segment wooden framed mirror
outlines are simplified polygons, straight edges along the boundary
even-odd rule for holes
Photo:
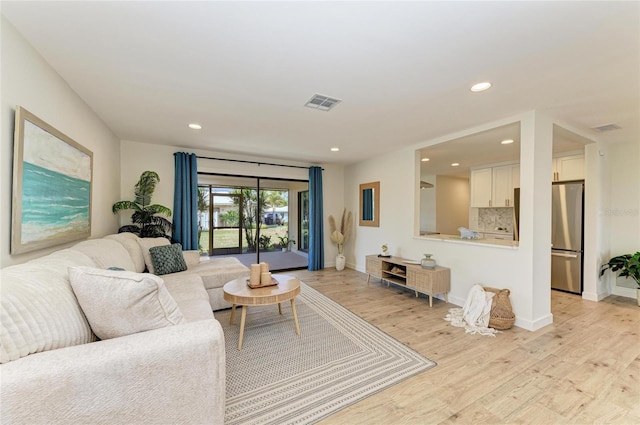
[[[359,205],[359,226],[379,227],[380,213],[380,181],[368,183],[360,184],[359,195],[360,200]]]

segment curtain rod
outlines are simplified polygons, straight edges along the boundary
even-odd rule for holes
[[[292,165],[279,164],[273,163],[263,162],[244,160],[231,159],[221,158],[210,157],[200,156],[196,155],[196,158],[202,159],[217,160],[222,161],[235,162],[253,164],[257,164],[258,166],[263,165],[275,166],[293,168],[308,169],[312,167],[308,167]],[[324,171],[324,169],[321,170]]]

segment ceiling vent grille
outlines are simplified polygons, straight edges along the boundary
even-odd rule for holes
[[[333,98],[318,94],[316,94],[310,98],[304,106],[324,111],[328,111],[336,105],[341,102],[341,99]]]
[[[606,132],[621,129],[621,128],[619,125],[615,124],[606,124],[608,125],[604,125],[592,128],[594,130],[600,132]]]

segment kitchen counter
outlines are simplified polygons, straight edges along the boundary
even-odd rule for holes
[[[519,245],[518,241],[499,239],[482,238],[480,239],[464,239],[457,235],[433,234],[435,235],[427,235],[415,236],[417,239],[434,240],[440,241],[446,243],[454,243],[472,245],[476,245],[512,249],[517,249]]]

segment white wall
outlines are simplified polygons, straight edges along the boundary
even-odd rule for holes
[[[424,188],[420,190],[420,232],[434,232],[437,230],[436,219],[437,205],[436,201],[437,181],[435,175],[426,175],[421,177],[421,181],[429,182],[434,186],[430,188]]]
[[[436,230],[442,234],[450,234],[457,235],[459,227],[467,227],[469,223],[470,189],[470,184],[469,179],[450,176],[438,175],[436,179]]]
[[[132,141],[121,141],[121,164],[122,169],[121,190],[121,199],[133,199],[133,187],[138,180],[141,173],[147,170],[156,171],[161,178],[153,197],[153,202],[166,206],[173,210],[174,176],[174,152],[183,152],[195,153],[200,156],[305,166],[309,167],[309,163],[296,163],[291,161],[257,157],[245,155],[234,155],[212,151],[187,149],[177,146],[154,145]],[[279,167],[202,159],[198,159],[198,172],[220,173],[235,175],[308,180],[308,170],[295,168]],[[323,168],[323,192],[324,196],[323,205],[325,217],[331,214],[341,214],[343,206],[344,190],[344,167],[340,165],[320,164]],[[335,256],[337,249],[332,245],[327,231],[325,231],[325,267],[331,267],[335,265]],[[122,224],[127,223],[130,217],[129,213],[123,212],[120,219]],[[328,228],[328,223],[325,219],[325,228]]]
[[[610,145],[605,157],[610,166],[610,205],[600,213],[609,219],[610,224],[608,238],[610,247],[609,254],[604,258],[604,262],[614,256],[640,251],[640,141],[627,142]],[[631,279],[614,279],[611,273],[607,273],[607,277],[610,281],[614,294],[631,297],[636,297],[635,285]]]
[[[111,213],[111,205],[119,198],[120,172],[119,143],[117,138],[84,102],[16,30],[3,16],[1,26],[1,138],[0,155],[1,179],[0,186],[1,232],[0,267],[20,263],[72,244],[11,256],[10,251],[12,173],[14,115],[16,106],[21,106],[93,152],[93,188],[91,236],[96,237],[115,232],[117,228],[117,218]]]

